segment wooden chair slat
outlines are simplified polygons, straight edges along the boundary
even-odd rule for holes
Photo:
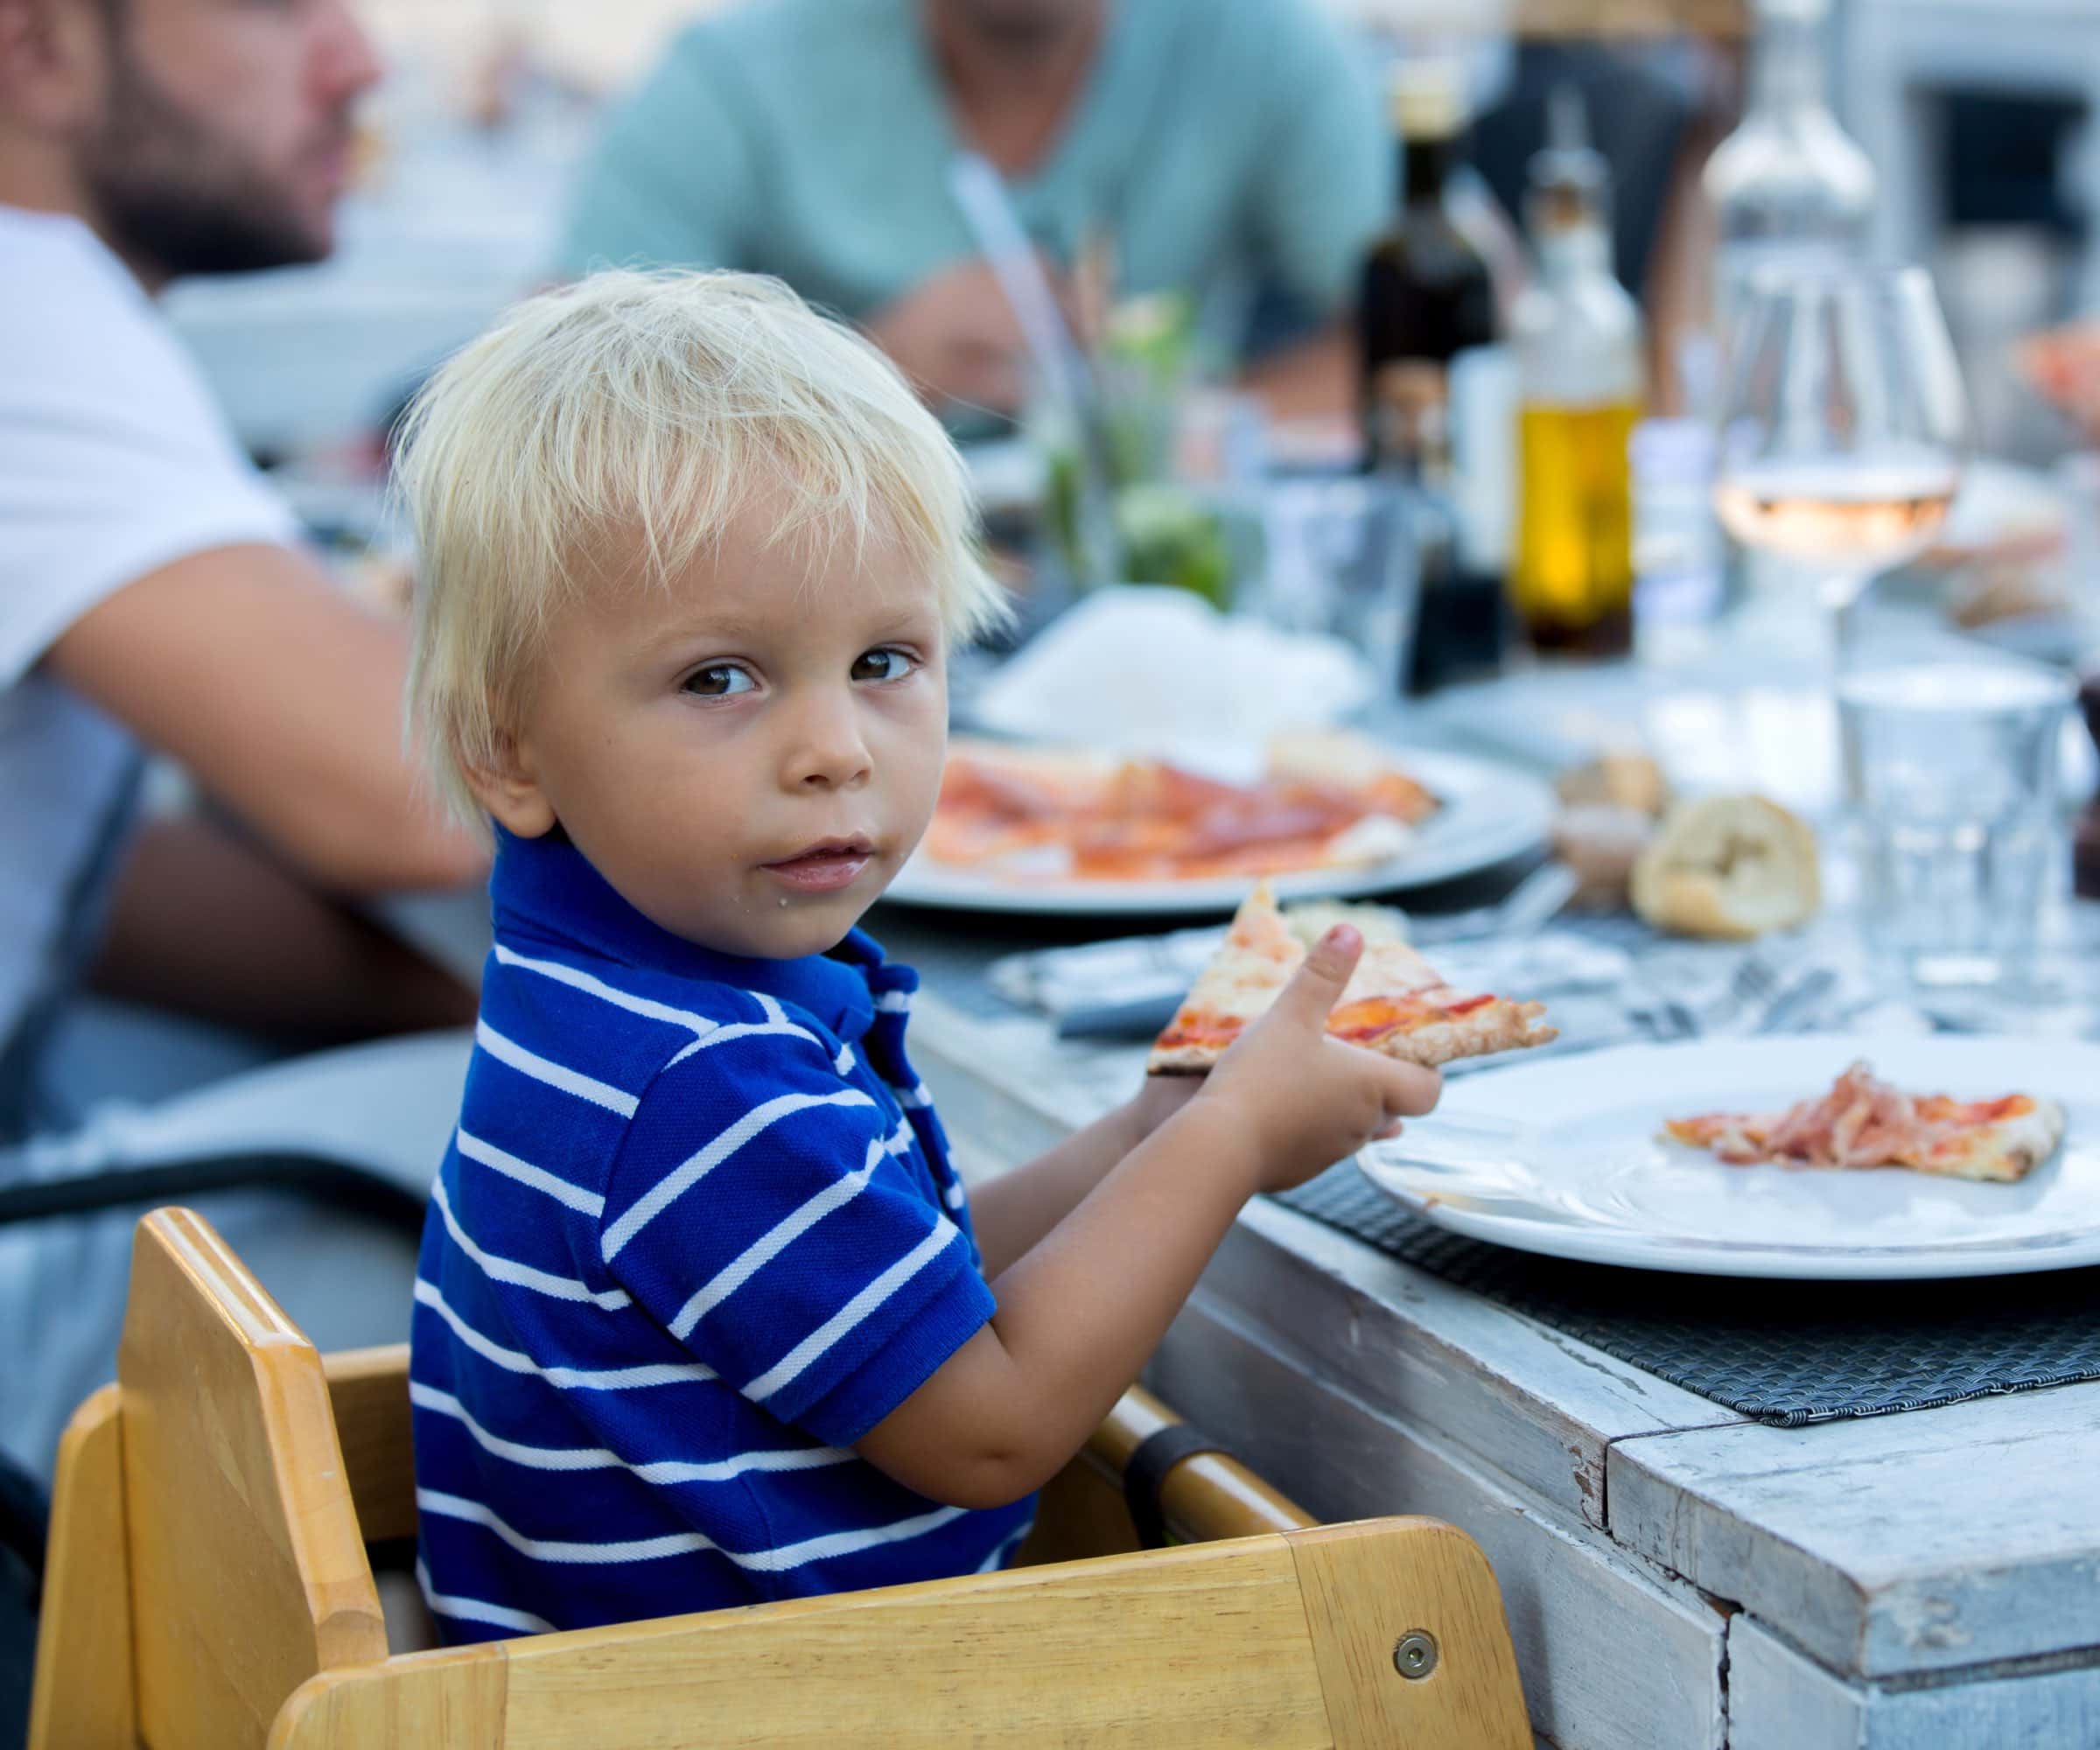
[[[415,1536],[416,1525],[408,1375],[409,1345],[403,1343],[333,1353],[322,1360],[348,1485],[361,1536],[368,1544]]]
[[[137,1739],[131,1638],[130,1571],[125,1538],[119,1390],[115,1384],[98,1390],[74,1414],[61,1440],[47,1547],[46,1575],[38,1623],[37,1673],[27,1737],[28,1750],[134,1750]]]
[[[666,1718],[704,1721],[710,1746],[812,1750],[846,1742],[876,1750],[934,1750],[963,1741],[977,1746],[1129,1746],[1184,1744],[1324,1747],[1332,1740],[1291,1547],[1270,1536],[510,1642],[502,1750],[634,1750],[661,1744]],[[384,1736],[386,1675],[343,1671],[317,1679],[290,1704],[275,1750],[343,1750],[409,1741]],[[486,1679],[470,1665],[445,1681],[466,1689]]]
[[[1419,1518],[1371,1522],[1392,1529],[1392,1535],[1365,1538],[1354,1524],[1320,1526],[1284,1536],[1296,1558],[1314,1653],[1328,1707],[1335,1750],[1365,1750],[1396,1745],[1462,1745],[1483,1750],[1530,1750],[1533,1740],[1497,1586],[1484,1554],[1465,1533],[1440,1522]],[[1419,1678],[1404,1676],[1397,1664],[1401,1641],[1411,1634],[1427,1634],[1435,1649],[1435,1664]]]
[[[510,1643],[494,1642],[444,1651],[396,1656],[372,1675],[376,1683],[340,1683],[333,1676],[316,1677],[293,1695],[281,1712],[268,1740],[267,1750],[311,1750],[318,1745],[359,1750],[504,1750]],[[704,1741],[689,1731],[683,1738],[671,1736],[659,1717],[655,1744]],[[588,1720],[578,1725],[590,1743]]]
[[[259,1750],[286,1695],[318,1670],[385,1659],[384,1624],[354,1512],[318,1354],[200,1216],[173,1208],[150,1213],[139,1225],[118,1362],[139,1728],[152,1750]]]

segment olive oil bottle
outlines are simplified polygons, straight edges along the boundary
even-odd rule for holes
[[[1592,655],[1623,654],[1631,646],[1634,575],[1630,438],[1644,402],[1642,324],[1637,306],[1612,274],[1604,161],[1587,147],[1578,95],[1567,88],[1554,94],[1549,146],[1533,160],[1528,216],[1538,273],[1519,302],[1514,322],[1519,387],[1519,513],[1510,594],[1519,630],[1536,650]]]

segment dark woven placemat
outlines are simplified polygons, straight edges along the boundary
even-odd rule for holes
[[[1405,1210],[1346,1163],[1276,1200],[1400,1259],[1501,1303],[1662,1378],[1759,1420],[1791,1426],[1930,1407],[1970,1398],[2100,1379],[2100,1269],[1943,1281],[1839,1284],[1688,1276],[1568,1262],[1521,1252],[1447,1232]]]

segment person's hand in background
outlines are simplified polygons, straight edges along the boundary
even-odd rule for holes
[[[1018,413],[1027,391],[1028,353],[1022,330],[990,263],[975,258],[947,267],[872,314],[862,326],[932,404],[956,402],[1008,415]]]
[[[2022,373],[2041,395],[2075,419],[2088,440],[2100,444],[2100,318],[2090,318],[2030,337],[2020,344],[2016,356]]]

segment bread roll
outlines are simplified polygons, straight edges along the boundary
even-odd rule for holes
[[[1813,832],[1802,820],[1775,803],[1759,796],[1723,796],[1677,806],[1634,867],[1631,892],[1635,911],[1656,928],[1690,935],[1743,941],[1798,925],[1814,914],[1821,900],[1816,844]]]

